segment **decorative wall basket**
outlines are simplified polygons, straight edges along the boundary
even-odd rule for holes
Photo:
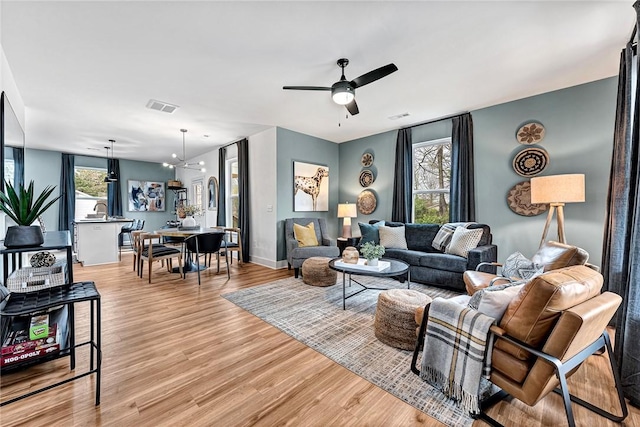
[[[359,176],[359,182],[362,187],[367,187],[371,185],[375,180],[375,179],[374,175],[372,171],[368,169],[362,170]]]
[[[513,170],[519,175],[525,177],[531,177],[540,174],[547,166],[549,162],[549,155],[545,149],[538,147],[528,147],[517,153],[513,160]]]
[[[374,158],[373,154],[368,152],[366,152],[362,155],[361,160],[361,165],[364,167],[369,167],[373,164]]]
[[[531,204],[531,192],[530,181],[523,181],[513,186],[507,193],[507,202],[510,209],[516,214],[524,216],[535,216],[543,213],[548,210],[549,206],[546,204]]]
[[[363,190],[359,195],[357,199],[357,204],[358,210],[361,214],[368,215],[374,212],[376,208],[377,204],[377,199],[375,194],[370,190]]]
[[[529,122],[520,127],[516,133],[516,138],[519,143],[528,145],[532,144],[536,144],[541,142],[545,135],[545,130],[544,126],[540,123],[533,122]]]

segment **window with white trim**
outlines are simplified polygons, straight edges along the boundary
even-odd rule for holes
[[[451,174],[451,137],[413,144],[413,205],[412,220],[416,223],[435,223],[442,224],[449,221],[450,182]]]

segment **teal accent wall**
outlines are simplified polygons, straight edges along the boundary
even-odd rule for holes
[[[277,261],[286,260],[286,249],[284,241],[285,228],[284,223],[286,218],[326,218],[329,235],[334,238],[338,237],[337,220],[337,206],[339,198],[340,171],[339,158],[339,145],[329,141],[281,128],[276,128],[277,168]],[[329,211],[323,212],[293,212],[293,161],[317,164],[329,167]]]
[[[546,213],[535,217],[520,216],[510,210],[506,201],[508,191],[516,184],[526,180],[514,172],[512,165],[513,156],[525,147],[516,141],[515,134],[518,128],[528,121],[537,120],[545,126],[546,135],[538,145],[548,151],[550,163],[539,176],[561,174],[584,173],[586,181],[586,203],[566,204],[564,211],[567,242],[583,248],[590,253],[590,262],[600,266],[602,248],[607,194],[612,150],[617,90],[617,76],[479,110],[473,112],[477,213],[478,221],[491,224],[495,242],[499,248],[499,260],[518,250],[529,257],[537,250],[546,218]],[[557,240],[555,216],[548,234],[548,240]]]
[[[123,205],[123,216],[130,218],[145,219],[145,230],[152,231],[166,224],[167,220],[176,218],[173,213],[174,195],[172,191],[166,189],[166,212],[128,212],[128,196],[127,183],[129,179],[151,181],[157,181],[166,183],[168,179],[174,179],[174,171],[164,168],[161,164],[120,159],[120,175]],[[25,183],[34,180],[36,192],[41,191],[46,185],[55,185],[57,189],[53,192],[56,196],[60,194],[59,190],[61,169],[61,153],[52,151],[25,149]],[[106,168],[107,163],[105,158],[75,155],[75,166]],[[57,230],[58,223],[59,207],[57,203],[44,213],[44,219],[47,230]]]

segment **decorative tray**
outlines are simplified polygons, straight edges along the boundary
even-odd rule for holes
[[[337,261],[334,263],[335,267],[349,269],[368,271],[382,272],[390,267],[391,263],[387,261],[378,260],[378,266],[370,266],[366,264],[367,260],[363,258],[359,258],[357,264],[350,263],[346,263],[342,261]]]

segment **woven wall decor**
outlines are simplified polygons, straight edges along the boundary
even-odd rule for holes
[[[359,176],[359,182],[362,187],[367,187],[371,185],[374,181],[375,179],[372,171],[368,169],[362,170]]]
[[[358,211],[364,215],[368,215],[374,212],[376,208],[377,204],[377,199],[374,193],[370,190],[364,190],[358,195],[357,202]]]
[[[528,147],[517,153],[513,160],[513,170],[519,175],[525,177],[531,177],[540,174],[547,166],[549,162],[549,155],[545,149],[538,147]]]
[[[363,167],[369,167],[373,164],[374,158],[373,154],[368,152],[367,152],[363,154],[361,158],[361,163]]]
[[[524,216],[535,216],[543,213],[548,210],[549,206],[548,204],[531,204],[531,192],[530,181],[523,181],[513,186],[507,193],[507,202],[510,209],[516,214]]]
[[[533,122],[528,123],[519,128],[516,134],[516,138],[519,143],[528,145],[532,144],[536,144],[540,142],[544,138],[545,134],[545,129],[543,125],[539,123]]]

